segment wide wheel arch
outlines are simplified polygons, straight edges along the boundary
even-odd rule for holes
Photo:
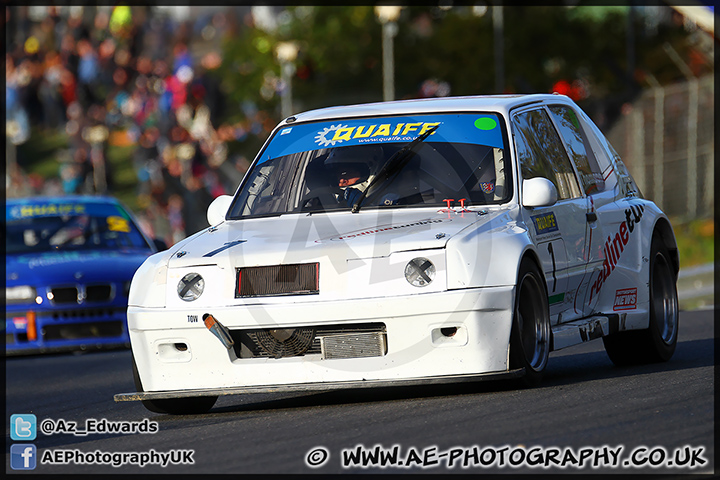
[[[515,267],[515,274],[516,278],[518,277],[522,263],[525,261],[533,262],[539,271],[542,275],[542,280],[545,288],[546,294],[548,291],[547,280],[545,277],[540,258],[536,250],[532,248],[528,247],[522,254],[519,259]],[[551,327],[550,332],[550,351],[552,352],[554,349],[554,343],[552,329]]]
[[[679,272],[679,253],[673,229],[668,219],[661,217],[659,217],[653,229],[653,233],[651,238],[657,237],[664,245],[667,250],[676,278]]]
[[[532,249],[528,249],[521,257],[517,265],[516,275],[517,279],[515,295],[513,301],[513,311],[510,337],[508,341],[508,369],[525,368],[525,375],[516,382],[520,387],[533,387],[539,384],[548,362],[548,358],[553,346],[552,330],[550,321],[546,279],[538,256]],[[524,277],[531,273],[531,285],[535,285],[535,292],[530,292],[530,298],[525,299],[536,307],[528,309],[529,305],[520,306],[522,290],[528,287],[523,285],[526,281]],[[517,315],[521,315],[521,324],[525,325],[531,319],[534,326],[535,336],[532,332],[533,328],[528,331],[524,325],[520,331]],[[523,349],[520,344],[524,344],[529,348],[533,349],[532,360],[527,357],[527,348]],[[537,324],[537,315],[543,318],[541,324]],[[539,339],[535,335],[543,337],[541,343],[537,343]],[[532,364],[538,362],[537,372]],[[526,338],[527,333],[535,341]],[[543,310],[536,313],[535,308]],[[530,345],[526,344],[530,340]]]
[[[648,254],[649,266],[648,271],[649,305],[648,309],[649,323],[647,328],[617,332],[603,338],[605,349],[612,362],[618,366],[634,365],[667,361],[674,355],[678,337],[679,311],[676,286],[677,274],[673,265],[672,256],[663,239],[657,234],[652,237],[650,250]]]

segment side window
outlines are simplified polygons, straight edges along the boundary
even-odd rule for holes
[[[537,177],[544,177],[555,183],[559,200],[578,197],[582,196],[576,176],[561,140],[545,110],[534,110],[514,115],[513,120],[516,146],[522,179],[529,179]]]
[[[614,189],[617,185],[621,196],[634,195],[642,198],[642,194],[637,185],[630,175],[620,157],[613,147],[595,124],[585,114],[582,118],[584,125],[597,156],[598,162],[604,173],[605,183],[606,189]]]
[[[566,106],[556,105],[549,108],[567,148],[571,158],[579,174],[583,190],[587,196],[604,190],[604,182],[602,174],[584,131],[583,131],[576,113],[570,108]]]

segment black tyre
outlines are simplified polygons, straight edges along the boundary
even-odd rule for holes
[[[194,397],[171,399],[149,400],[141,400],[143,406],[148,410],[155,413],[179,415],[188,414],[199,414],[208,412],[213,407],[217,400],[218,396],[203,396],[201,397]],[[136,363],[133,357],[132,363],[133,371],[133,378],[137,392],[144,392],[140,379]]]
[[[510,341],[510,369],[525,368],[525,375],[519,379],[520,386],[535,386],[539,384],[548,361],[551,343],[550,319],[546,285],[543,274],[534,262],[526,258],[521,263],[518,275],[512,327]]]
[[[603,337],[605,349],[612,362],[616,365],[621,366],[668,361],[673,355],[677,345],[679,312],[676,283],[677,278],[666,247],[659,237],[654,236],[651,246],[649,277],[649,325],[647,329],[626,331]]]

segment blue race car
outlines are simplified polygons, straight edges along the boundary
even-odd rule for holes
[[[143,234],[130,213],[117,200],[107,197],[66,196],[62,197],[38,197],[6,200],[6,283],[5,292],[6,314],[6,355],[12,355],[129,346],[126,316],[129,286],[134,273],[148,256],[158,251],[161,242],[155,243]]]

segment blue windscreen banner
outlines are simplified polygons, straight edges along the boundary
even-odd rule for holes
[[[6,205],[6,219],[9,221],[30,218],[64,216],[89,215],[97,217],[120,216],[124,218],[129,218],[127,213],[120,206],[111,204],[102,203],[82,202],[59,199],[55,200],[43,200],[37,201],[29,199],[16,201],[11,205]]]
[[[336,147],[377,143],[408,143],[435,126],[439,127],[424,141],[431,142],[466,143],[483,145],[499,148],[504,148],[503,132],[499,116],[495,114],[429,114],[408,116],[341,119],[300,124],[279,129],[262,153],[259,163],[282,156],[303,152]]]

